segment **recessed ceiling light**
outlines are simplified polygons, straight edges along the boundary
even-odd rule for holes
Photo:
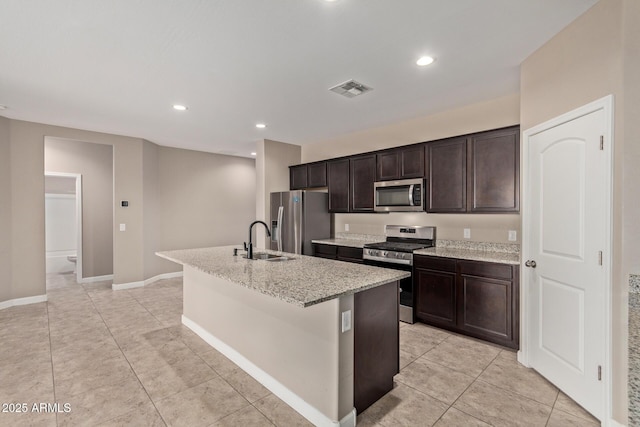
[[[267,127],[266,124],[262,123],[259,123],[255,125],[257,127],[255,128],[263,129]]]
[[[172,106],[175,110],[182,111],[186,111],[188,109],[187,107],[183,105],[176,104]]]
[[[416,61],[417,65],[422,66],[424,66],[432,64],[434,62],[434,58],[429,56],[423,56]]]
[[[252,157],[253,156],[256,156],[258,154],[255,152],[251,152]]]

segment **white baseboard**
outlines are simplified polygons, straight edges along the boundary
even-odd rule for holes
[[[144,280],[144,285],[147,285],[155,282],[160,280],[181,277],[183,276],[183,271],[179,271],[177,272],[166,273],[158,275],[157,275],[148,279]]]
[[[161,274],[150,278],[143,281],[139,281],[120,284],[112,284],[112,290],[122,290],[143,287],[150,284],[160,280],[174,278],[183,276],[183,271],[175,272]]]
[[[355,408],[353,408],[352,411],[340,420],[339,425],[341,427],[356,427],[357,413]]]
[[[517,351],[517,361],[524,366],[528,368],[530,367],[528,363],[528,359],[527,358],[522,350],[518,350],[520,351]]]
[[[19,298],[0,302],[0,310],[15,306],[25,305],[43,302],[47,301],[47,294],[35,296]]]
[[[608,425],[610,427],[624,427],[627,426],[616,421],[616,420],[610,419]]]
[[[183,315],[182,318],[182,323],[194,332],[209,344],[228,358],[304,417],[309,421],[316,426],[339,427],[354,427],[356,424],[356,414],[355,407],[349,414],[339,421],[333,421],[314,407],[309,404],[277,380],[254,364],[234,349],[211,334],[199,325]]]
[[[93,283],[103,281],[113,280],[113,274],[109,275],[97,276],[83,278],[81,279],[81,283]]]
[[[131,282],[120,284],[112,284],[112,290],[123,290],[144,287],[145,283],[144,281],[137,281],[135,282]]]

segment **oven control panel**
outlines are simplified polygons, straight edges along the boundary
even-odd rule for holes
[[[391,263],[404,264],[408,265],[412,265],[413,258],[413,254],[406,252],[388,251],[376,249],[364,248],[363,253],[363,259],[367,259]]]

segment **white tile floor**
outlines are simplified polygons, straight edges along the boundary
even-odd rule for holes
[[[181,279],[165,280],[140,289],[112,291],[109,283],[78,285],[71,275],[50,276],[48,283],[49,302],[0,310],[0,404],[27,404],[27,413],[0,412],[0,426],[235,426],[286,426],[309,425],[307,421],[218,352],[180,324],[182,304]],[[423,325],[401,325],[401,372],[395,379],[395,389],[358,417],[359,426],[572,426],[600,425],[592,417],[536,373],[517,364],[513,352]],[[33,412],[33,403],[60,403],[59,412]],[[70,404],[70,412],[64,412],[64,403]]]

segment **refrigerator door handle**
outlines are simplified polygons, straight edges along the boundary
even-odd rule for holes
[[[282,223],[283,219],[284,207],[280,206],[278,210],[278,222],[277,235],[278,251],[282,252],[282,230],[283,226]]]

